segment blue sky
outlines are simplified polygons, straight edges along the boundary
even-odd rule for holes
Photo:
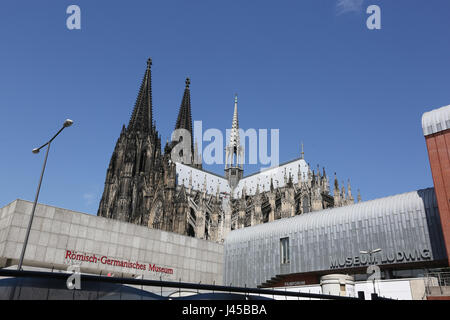
[[[242,128],[280,129],[280,163],[299,157],[301,140],[305,146],[305,158],[313,167],[324,166],[330,176],[336,171],[340,181],[350,178],[354,194],[359,187],[364,200],[372,199],[432,186],[432,180],[420,118],[424,112],[450,103],[450,39],[448,35],[450,5],[449,1],[365,1],[361,0],[229,1],[194,0],[190,1],[9,1],[0,2],[0,207],[18,198],[33,201],[44,154],[34,155],[30,150],[48,140],[66,118],[74,119],[74,125],[62,133],[52,145],[39,201],[43,203],[95,214],[102,191],[107,166],[122,125],[128,123],[148,57],[152,57],[154,116],[163,144],[173,129],[183,92],[185,76],[191,77],[191,100],[194,120],[202,120],[204,128],[224,129],[231,127],[234,92],[239,94],[239,121]],[[366,7],[372,4],[381,6],[382,30],[366,29]],[[70,31],[66,27],[66,9],[72,3],[81,7],[81,30]],[[205,168],[218,173],[223,173],[223,165]],[[245,166],[246,174],[258,170],[258,166]]]

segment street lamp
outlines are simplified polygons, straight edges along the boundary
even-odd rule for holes
[[[47,146],[46,154],[45,157],[37,190],[32,210],[29,222],[26,233],[26,235],[21,254],[17,270],[21,270],[28,240],[36,207],[40,190],[41,185],[44,173],[47,160],[51,142],[66,128],[71,126],[73,123],[73,121],[69,119],[66,119],[63,124],[62,128],[47,142],[38,148],[35,148],[31,151],[35,154],[38,154],[43,147]]]
[[[360,251],[360,254],[368,254],[369,256],[369,262],[372,261],[372,255],[378,252],[380,252],[383,250],[380,248],[376,248],[378,249],[375,249],[367,251]],[[373,279],[373,284],[374,292],[376,295],[375,280],[375,276]]]

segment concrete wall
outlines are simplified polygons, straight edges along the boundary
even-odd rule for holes
[[[223,278],[223,244],[198,239],[105,218],[45,205],[39,204],[36,210],[25,256],[24,265],[65,270],[72,264],[80,265],[81,272],[102,274],[113,273],[117,276],[124,276],[143,275],[145,279],[160,279],[187,282],[197,282],[222,284]],[[0,209],[0,267],[18,264],[33,203],[22,200],[17,200]],[[102,257],[113,260],[136,262],[145,266],[146,270],[110,265],[101,262]],[[75,251],[79,254],[97,258],[97,262],[81,261],[67,258],[67,251]],[[168,273],[148,270],[154,264],[159,267],[173,270]]]

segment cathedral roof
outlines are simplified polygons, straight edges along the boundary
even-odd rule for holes
[[[199,169],[180,163],[176,163],[177,185],[179,186],[184,185],[187,189],[191,185],[193,190],[201,191],[205,190],[207,194],[216,194],[218,188],[221,193],[229,194],[234,198],[240,197],[244,188],[247,195],[254,195],[258,185],[260,192],[268,191],[272,180],[275,188],[284,187],[289,180],[290,175],[293,183],[297,183],[300,172],[300,177],[308,175],[308,165],[305,160],[300,158],[284,163],[277,167],[268,169],[248,176],[241,179],[235,189],[232,190],[226,178],[205,170]]]
[[[244,188],[247,195],[254,195],[256,192],[257,186],[259,186],[259,191],[262,192],[270,190],[270,184],[272,179],[275,188],[284,187],[291,177],[293,184],[298,183],[299,172],[301,178],[303,175],[307,176],[308,172],[308,165],[305,160],[300,158],[285,163],[273,168],[270,168],[248,176],[241,179],[236,187],[233,191],[233,197],[238,197],[241,195]]]
[[[207,194],[216,194],[219,187],[219,193],[231,194],[231,189],[227,180],[223,177],[207,171],[192,167],[188,165],[183,164],[176,162],[177,185],[179,186],[184,185],[185,188],[189,188],[191,186],[193,190],[201,191],[205,190]]]

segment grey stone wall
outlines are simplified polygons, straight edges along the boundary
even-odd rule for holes
[[[141,226],[46,205],[39,204],[36,210],[25,256],[24,265],[66,270],[69,265],[76,264],[80,266],[81,272],[101,274],[113,273],[117,276],[129,277],[142,274],[145,279],[158,279],[188,282],[196,282],[221,284],[223,279],[223,248],[222,244],[149,228]],[[22,200],[16,200],[0,210],[0,267],[18,264],[33,203]],[[107,259],[134,262],[147,266],[145,270],[101,263]],[[67,250],[78,254],[98,258],[96,262],[83,261],[68,258]],[[149,270],[153,264],[161,268],[172,269],[169,273]]]

